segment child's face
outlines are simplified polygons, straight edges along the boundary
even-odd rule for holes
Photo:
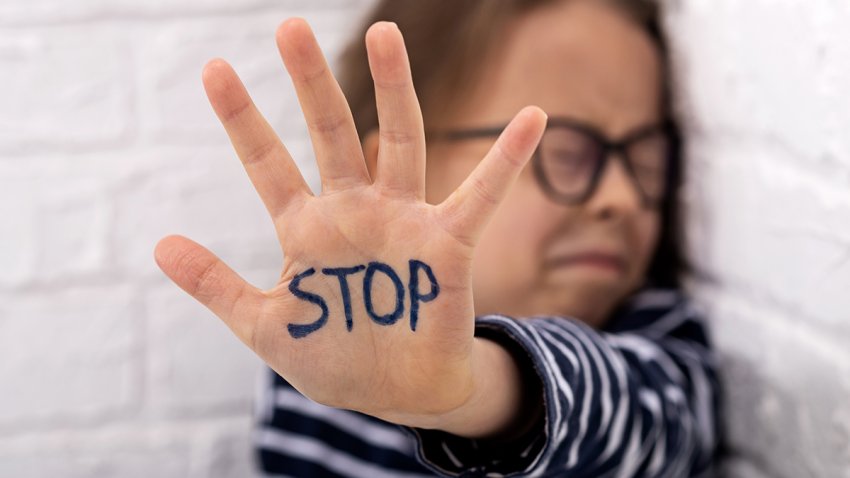
[[[617,304],[643,282],[659,234],[660,214],[656,209],[643,209],[636,189],[620,161],[609,161],[593,196],[580,206],[554,203],[540,190],[529,163],[493,218],[480,241],[473,263],[473,286],[476,314],[493,313],[521,316],[537,314],[572,315],[598,327]],[[598,0],[571,0],[552,3],[516,20],[510,28],[504,50],[500,51],[466,104],[442,128],[463,128],[504,124],[525,105],[536,104],[551,116],[570,116],[594,125],[610,139],[619,139],[624,133],[660,119],[660,58],[651,39],[621,12]],[[442,201],[465,178],[492,145],[494,137],[453,142],[435,142],[428,145],[427,198],[432,204]],[[623,269],[586,262],[565,262],[563,257],[594,251],[610,252],[623,258]]]

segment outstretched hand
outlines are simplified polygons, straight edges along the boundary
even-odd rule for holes
[[[470,176],[442,204],[430,205],[424,201],[426,149],[422,118],[401,33],[393,23],[381,22],[372,25],[366,35],[369,64],[374,79],[380,132],[376,175],[370,178],[349,107],[306,22],[296,18],[282,22],[275,37],[285,66],[292,78],[310,133],[322,181],[322,194],[313,196],[284,145],[258,111],[233,69],[221,59],[211,60],[203,70],[203,84],[214,109],[274,223],[285,258],[279,284],[266,291],[250,285],[205,247],[181,236],[166,236],[156,245],[155,260],[166,275],[223,320],[236,336],[302,393],[321,404],[356,410],[401,424],[423,426],[470,403],[481,380],[477,371],[485,364],[476,346],[471,275],[473,251],[482,229],[533,152],[544,130],[546,115],[537,107],[528,107],[519,112]]]

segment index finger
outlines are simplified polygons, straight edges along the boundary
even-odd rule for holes
[[[270,214],[275,218],[282,214],[286,207],[293,199],[306,197],[311,194],[299,170],[277,135],[255,106],[241,81],[228,63],[220,59],[214,59],[207,64],[203,71],[203,83],[210,102],[224,127],[248,175]]]
[[[402,35],[397,26],[390,22],[377,22],[370,27],[366,35],[368,57],[375,87],[380,142],[378,150],[377,173],[375,182],[392,191],[407,193],[424,201],[425,191],[425,174],[426,148],[423,121],[419,103],[414,89],[409,62]]]
[[[476,244],[481,232],[519,174],[534,152],[545,130],[547,115],[539,107],[529,106],[520,111],[502,132],[493,146],[483,159],[457,189],[438,206],[447,231],[464,244],[472,247]]]

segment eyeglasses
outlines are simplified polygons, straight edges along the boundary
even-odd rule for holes
[[[574,205],[581,204],[592,196],[598,185],[610,157],[618,158],[622,161],[638,192],[644,207],[651,208],[660,206],[670,186],[674,164],[672,157],[678,137],[673,122],[665,121],[637,128],[617,141],[608,140],[596,127],[574,119],[565,117],[550,117],[541,140],[532,158],[533,168],[537,182],[549,198],[558,203]],[[501,133],[506,126],[432,131],[428,132],[429,138],[455,140],[497,136]]]

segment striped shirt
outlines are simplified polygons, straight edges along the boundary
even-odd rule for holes
[[[530,385],[541,392],[543,412],[529,432],[509,443],[496,444],[457,436],[438,430],[424,430],[392,424],[364,414],[322,406],[304,397],[270,369],[255,407],[257,422],[253,439],[261,469],[271,476],[389,478],[436,476],[490,477],[513,476],[546,477],[711,477],[718,440],[719,395],[716,360],[711,349],[701,314],[679,289],[643,288],[620,305],[604,328],[599,331],[573,318],[536,317],[519,319],[496,315],[477,317],[475,335],[499,342],[514,354]]]

